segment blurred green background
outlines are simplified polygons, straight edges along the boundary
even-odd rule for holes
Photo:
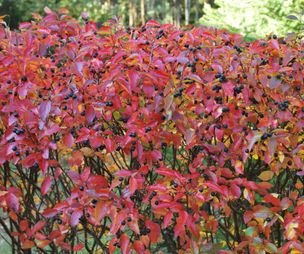
[[[12,29],[18,28],[18,24],[23,21],[27,21],[31,19],[31,13],[36,12],[42,14],[45,5],[54,10],[61,8],[67,8],[72,16],[78,19],[83,11],[87,11],[91,19],[102,22],[110,18],[114,15],[119,16],[125,25],[130,26],[138,26],[150,19],[154,19],[163,23],[172,23],[178,26],[190,24],[199,25],[206,25],[224,28],[236,33],[241,33],[248,39],[261,38],[268,34],[273,33],[282,36],[289,32],[297,32],[301,31],[301,16],[304,10],[304,0],[196,0],[171,0],[167,1],[159,0],[55,0],[0,0],[0,15],[7,14],[6,21]]]

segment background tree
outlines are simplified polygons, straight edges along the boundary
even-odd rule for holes
[[[217,8],[218,6],[214,4],[214,0],[201,0],[197,1],[185,0],[173,0],[169,1],[155,0],[150,0],[146,1],[142,0],[132,0],[128,1],[124,0],[93,0],[89,1],[81,0],[47,0],[41,1],[25,0],[21,0],[17,2],[13,0],[0,0],[0,15],[7,15],[6,20],[11,28],[17,28],[20,22],[30,20],[33,12],[43,13],[44,6],[47,6],[51,9],[56,10],[63,8],[69,9],[70,15],[78,19],[83,11],[85,11],[89,13],[90,18],[96,21],[103,22],[109,19],[114,15],[119,16],[124,24],[128,24],[130,26],[135,26],[143,24],[147,19],[155,19],[164,23],[172,23],[177,26],[188,24],[196,24],[203,14],[203,7],[205,2],[209,4],[211,8]]]
[[[283,36],[288,32],[300,31],[300,21],[287,19],[287,16],[291,14],[300,14],[304,9],[304,0],[291,0],[287,1],[277,0],[253,1],[244,1],[232,0],[228,1],[222,0],[217,0],[212,4],[216,4],[219,8],[214,8],[211,3],[206,3],[203,10],[204,14],[200,19],[200,23],[206,25],[212,25],[218,27],[226,28],[233,32],[242,34],[249,39],[260,37],[262,37],[271,32]]]

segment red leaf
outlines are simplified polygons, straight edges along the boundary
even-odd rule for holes
[[[94,119],[96,115],[94,108],[91,104],[87,109],[86,112],[86,122],[89,124],[91,124]]]
[[[296,174],[299,176],[304,176],[304,170],[300,171],[299,170]]]
[[[185,56],[186,54],[186,52],[182,52],[177,58],[177,62],[181,64],[185,64],[189,62],[189,59]]]
[[[273,47],[274,48],[278,50],[280,50],[280,47],[278,41],[279,40],[271,39],[271,43]]]
[[[208,187],[213,191],[219,192],[219,193],[223,194],[223,189],[219,186],[218,185],[213,183],[208,182],[203,184]]]
[[[145,252],[145,247],[143,243],[144,242],[138,241],[140,240],[135,240],[133,244],[133,247],[136,252],[136,253],[140,254],[144,254]]]
[[[254,207],[254,211],[253,213],[256,218],[261,218],[266,219],[267,217],[271,217],[273,214],[273,212],[267,207],[260,205],[258,205]]]
[[[113,237],[109,244],[109,253],[112,254],[115,252],[116,248],[117,247],[113,245],[116,243],[116,239],[114,238]]]
[[[43,197],[46,193],[47,193],[50,188],[52,184],[52,180],[50,176],[46,176],[43,181],[41,185],[41,193]]]
[[[180,235],[181,233],[185,231],[185,227],[188,216],[188,215],[185,211],[181,211],[179,214],[179,216],[176,220],[176,224],[174,228],[174,236],[176,237]]]
[[[247,224],[254,216],[252,211],[245,211],[244,216],[243,216],[245,224]]]
[[[280,205],[282,210],[286,210],[287,209],[292,205],[292,201],[287,197],[285,197],[281,200]]]
[[[279,207],[280,205],[280,200],[272,195],[271,194],[267,194],[264,196],[264,200],[266,203],[273,204],[271,205]]]
[[[125,170],[123,169],[115,173],[116,176],[121,177],[128,177],[132,175],[133,173],[129,170]]]
[[[81,173],[80,178],[82,182],[86,182],[89,178],[91,171],[89,167],[85,167],[84,171]]]
[[[277,77],[271,77],[269,85],[270,88],[273,89],[279,87],[281,83],[281,80],[276,78]]]
[[[149,27],[149,26],[153,27],[157,27],[155,28],[160,27],[160,25],[157,21],[153,20],[150,20],[146,22],[146,26]]]
[[[187,129],[184,135],[185,141],[186,141],[186,145],[190,144],[194,137],[195,131],[194,129],[189,129],[191,128]]]
[[[128,254],[129,250],[129,246],[130,240],[128,236],[129,235],[123,234],[122,234],[120,238],[120,246],[122,253],[123,254]]]
[[[73,249],[75,251],[79,251],[83,249],[84,248],[84,244],[82,243],[78,243],[80,244],[76,244]]]
[[[79,219],[82,217],[83,213],[82,211],[78,210],[77,210],[73,212],[70,219],[70,225],[73,227],[77,226],[79,222]]]
[[[35,245],[35,243],[31,240],[26,239],[23,243],[22,241],[22,248],[25,249],[30,249],[34,247]]]
[[[20,223],[20,229],[21,231],[25,231],[29,226],[27,221],[26,220],[22,220]]]
[[[44,101],[40,104],[39,109],[39,114],[40,118],[44,121],[46,120],[51,110],[51,105],[52,105],[51,101]]]
[[[173,213],[172,212],[168,212],[164,217],[163,228],[167,228],[172,219],[173,215]]]
[[[10,192],[6,195],[6,201],[9,208],[10,208],[16,212],[18,212],[20,205],[18,197],[14,194],[14,193]]]
[[[158,240],[161,234],[161,232],[159,224],[152,222],[154,221],[147,220],[145,223],[147,228],[151,229],[150,230],[150,233],[148,234],[150,239],[152,243],[156,243]]]
[[[108,138],[104,140],[106,148],[106,149],[108,153],[112,153],[115,149],[115,145],[113,141],[109,138]]]
[[[157,150],[153,150],[151,153],[151,155],[154,160],[158,160],[162,158],[161,152]]]
[[[135,89],[136,89],[138,81],[139,81],[139,76],[137,72],[133,70],[128,70],[127,73],[130,85],[131,91],[129,92],[131,92]]]
[[[138,220],[136,219],[132,219],[132,221],[128,223],[129,226],[131,230],[137,234],[140,234],[140,228],[139,230]]]
[[[45,218],[51,218],[57,215],[59,212],[57,209],[50,208],[46,208],[43,212],[44,213],[42,213]]]
[[[131,176],[129,182],[129,187],[130,185],[129,190],[131,195],[136,191],[138,186],[137,181],[134,177]]]
[[[103,138],[99,136],[92,136],[90,137],[89,138],[89,139],[91,147],[95,149],[101,146],[103,142]]]
[[[75,68],[77,72],[81,77],[82,75],[83,67],[84,63],[82,62],[76,62],[75,65],[76,68]]]
[[[269,153],[272,157],[274,154],[277,146],[277,142],[276,138],[270,138],[268,142],[268,147]]]
[[[105,216],[106,216],[110,209],[110,207],[109,203],[102,202],[98,202],[95,209],[94,214],[95,219],[99,222],[102,221]]]
[[[45,226],[46,222],[44,221],[41,221],[37,222],[34,226],[31,231],[32,234],[34,234],[39,231]]]
[[[163,167],[160,168],[155,170],[155,172],[161,175],[176,179],[176,178],[181,181],[183,179],[184,179],[181,174],[171,169]]]
[[[235,197],[239,198],[241,195],[241,190],[239,186],[235,184],[231,184],[230,188],[231,190],[231,191]]]
[[[64,145],[65,145],[70,148],[73,146],[74,140],[73,135],[70,133],[66,133],[66,135],[64,137],[63,141]]]

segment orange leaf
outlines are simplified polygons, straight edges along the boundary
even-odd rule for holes
[[[265,171],[261,173],[261,174],[257,177],[263,181],[267,181],[271,180],[274,174],[272,171],[268,170],[269,171]]]
[[[128,236],[129,235],[124,234],[122,236],[121,234],[120,241],[120,245],[122,253],[123,254],[127,254],[129,249],[129,244],[130,240]]]

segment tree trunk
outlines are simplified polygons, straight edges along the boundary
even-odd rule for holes
[[[149,10],[151,14],[151,19],[155,19],[155,0],[150,0],[149,3]]]
[[[145,23],[145,1],[143,0],[141,0],[141,22],[143,26]]]
[[[180,27],[180,8],[181,10],[180,5],[180,0],[173,0],[172,13],[173,11],[173,24],[178,27]]]
[[[133,12],[132,10],[134,22],[134,26],[138,25],[138,21],[137,10],[136,6],[137,8],[136,0],[132,0],[133,4]]]
[[[198,1],[196,1],[195,4],[195,25],[198,21],[199,17],[199,13],[200,5]]]
[[[109,11],[111,14],[112,17],[114,14],[114,7],[113,9],[114,5],[112,2],[112,0],[108,0],[108,7]]]
[[[134,22],[133,20],[132,11],[132,1],[130,1],[128,2],[128,6],[129,12],[128,10],[129,20],[129,27],[132,27]]]
[[[136,25],[137,23],[137,16],[136,7],[136,3],[135,1],[137,0],[129,0],[129,26],[131,27]]]
[[[191,6],[191,0],[185,0],[185,25],[188,25],[189,23],[190,16]]]
[[[175,23],[175,12],[176,10],[175,9],[174,0],[170,2],[171,8],[170,7],[171,11],[171,22],[173,25],[177,25]]]

